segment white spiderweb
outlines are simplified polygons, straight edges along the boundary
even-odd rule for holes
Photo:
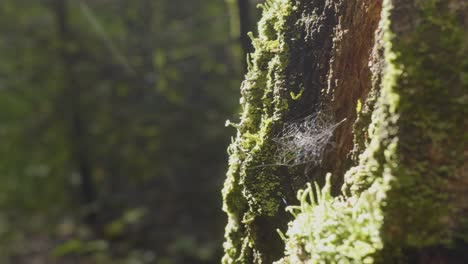
[[[313,165],[317,165],[321,163],[324,155],[328,147],[332,145],[331,139],[335,130],[345,119],[338,123],[334,123],[332,115],[324,111],[318,113],[292,123],[286,124],[279,135],[274,140],[277,144],[277,150],[275,154],[275,159],[277,165],[294,166],[304,164]]]

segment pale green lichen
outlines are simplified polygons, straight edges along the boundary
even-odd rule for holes
[[[357,199],[347,198],[340,196],[335,198],[331,196],[330,174],[328,175],[325,185],[321,191],[317,184],[314,191],[310,184],[305,190],[298,192],[299,206],[292,206],[287,208],[293,213],[295,220],[290,223],[287,233],[286,252],[286,258],[282,260],[283,263],[300,264],[300,263],[313,264],[326,263],[333,264],[338,263],[342,264],[351,263],[374,263],[373,254],[383,247],[380,231],[383,215],[380,204],[384,196],[383,190],[376,184],[361,194]]]

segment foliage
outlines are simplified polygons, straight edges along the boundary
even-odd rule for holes
[[[48,255],[54,247],[66,261],[69,253],[77,258],[92,255],[106,255],[114,264],[132,254],[141,255],[155,255],[165,263],[215,262],[220,253],[223,218],[217,199],[221,183],[223,155],[229,132],[221,126],[236,108],[235,96],[240,75],[241,60],[235,40],[230,37],[228,11],[224,2],[215,0],[101,1],[63,0],[5,0],[0,2],[0,120],[0,263],[21,263],[21,257],[29,254]],[[89,250],[94,241],[107,243],[97,252]],[[30,244],[45,245],[41,252],[29,249]],[[175,246],[188,238],[192,242],[183,247]],[[90,181],[91,191],[84,188],[86,179]],[[206,248],[203,254],[192,254],[200,248]]]

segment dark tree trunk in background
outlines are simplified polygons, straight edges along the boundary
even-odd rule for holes
[[[230,156],[228,173],[223,191],[224,209],[228,216],[225,238],[223,263],[399,263],[468,263],[468,254],[462,250],[468,247],[468,194],[466,119],[468,104],[466,98],[468,66],[468,5],[462,0],[441,1],[363,0],[329,1],[321,0],[272,0],[265,3],[262,19],[259,23],[259,35],[253,42],[255,48],[252,65],[241,88],[242,112],[236,139],[229,149]],[[298,201],[295,195],[310,182],[317,182],[323,188],[317,204],[304,196]],[[285,212],[285,206],[299,204],[292,215]],[[286,233],[283,241],[277,233],[277,229]],[[318,196],[318,192],[309,188],[306,192]],[[331,178],[325,186],[327,173],[331,173]]]
[[[239,16],[240,41],[244,56],[243,57],[243,61],[244,69],[247,69],[247,63],[246,58],[247,54],[253,52],[253,48],[250,37],[249,38],[248,33],[252,30],[251,11],[251,6],[249,0],[237,0],[237,4]]]
[[[78,63],[78,59],[75,48],[71,46],[73,36],[70,27],[68,13],[68,0],[56,0],[54,5],[57,27],[58,38],[61,44],[60,49],[60,53],[62,65],[63,81],[62,85],[65,86],[63,100],[69,103],[59,102],[67,107],[65,110],[69,132],[70,148],[71,156],[80,178],[81,194],[82,201],[88,208],[85,217],[86,223],[92,227],[96,227],[96,211],[93,207],[96,200],[96,190],[93,182],[92,169],[90,158],[90,154],[87,138],[88,131],[81,100],[82,96],[77,74],[74,69]]]

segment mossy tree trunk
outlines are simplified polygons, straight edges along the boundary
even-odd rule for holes
[[[241,120],[235,126],[238,132],[229,149],[229,169],[223,191],[224,209],[228,216],[223,263],[400,263],[468,263],[468,253],[462,251],[468,247],[468,179],[466,163],[467,143],[466,117],[468,106],[468,4],[463,0],[352,0],[335,1],[315,0],[269,0],[263,7],[263,16],[258,26],[259,35],[252,40],[255,48],[241,91]],[[296,137],[288,139],[293,151],[286,157],[279,157],[278,152],[287,127],[324,114],[331,120],[333,136],[313,158],[302,153],[314,153],[313,145],[301,143],[316,138],[307,131],[297,130],[298,135],[308,135],[299,144]],[[306,188],[308,182],[317,182],[324,190]],[[278,229],[287,232],[283,241],[277,233]],[[285,207],[301,203],[299,207],[289,207],[293,214],[287,213]],[[329,128],[312,123],[321,130]],[[332,174],[326,182],[326,173]]]

